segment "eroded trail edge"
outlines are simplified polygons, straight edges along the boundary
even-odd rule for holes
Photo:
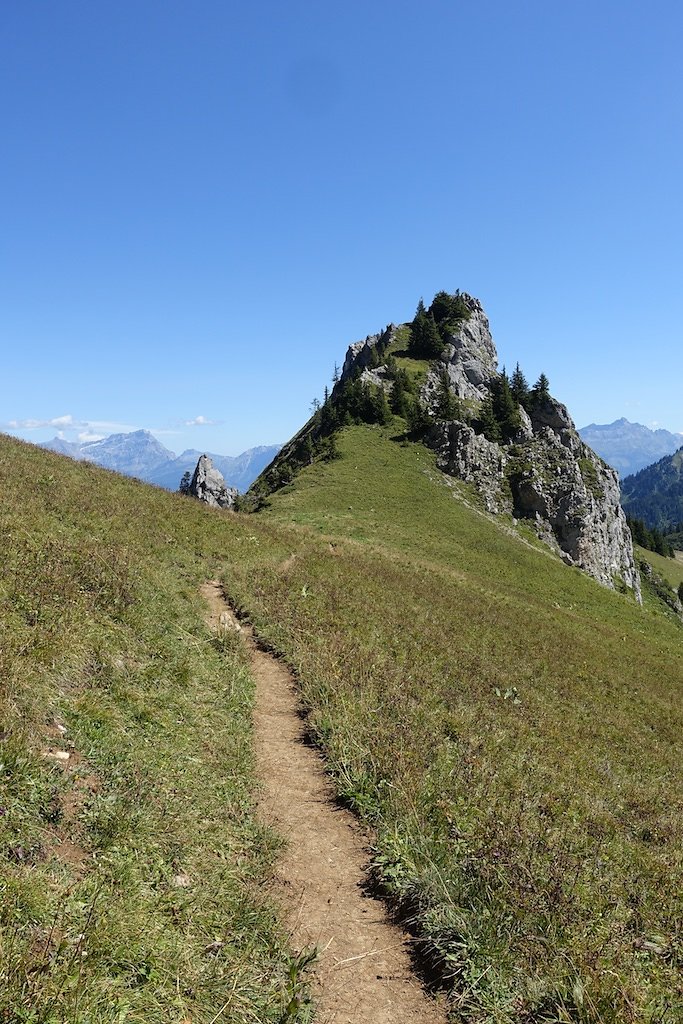
[[[255,742],[258,772],[262,786],[258,813],[286,839],[287,844],[277,863],[277,880],[281,890],[283,909],[294,945],[300,949],[316,945],[321,952],[313,970],[317,1024],[445,1024],[446,1014],[423,990],[410,965],[410,938],[389,920],[383,903],[363,892],[368,854],[354,816],[334,804],[334,795],[319,754],[304,743],[294,678],[282,663],[259,647],[251,627],[242,623],[242,633],[248,645],[256,685]],[[210,581],[201,588],[210,609],[210,626],[216,630],[240,628],[218,582]]]

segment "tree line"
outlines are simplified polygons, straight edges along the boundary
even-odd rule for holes
[[[415,316],[410,325],[410,340],[407,350],[412,357],[430,359],[438,358],[442,351],[449,335],[455,332],[463,322],[470,317],[470,308],[458,289],[453,295],[441,290],[436,294],[428,310],[425,307],[423,300],[419,300]]]
[[[631,517],[627,515],[626,520],[631,531],[633,542],[641,547],[666,557],[675,558],[673,547],[659,528],[648,526],[643,519]]]

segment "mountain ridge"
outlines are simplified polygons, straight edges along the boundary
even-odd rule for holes
[[[393,414],[406,422],[406,439],[419,440],[437,452],[437,464],[443,472],[475,486],[488,513],[509,515],[527,521],[543,541],[570,565],[579,567],[607,587],[627,587],[640,601],[640,583],[629,530],[621,506],[617,474],[581,439],[565,406],[550,395],[548,382],[543,374],[531,390],[518,366],[512,378],[498,368],[498,356],[486,314],[479,299],[467,294],[439,292],[427,311],[421,300],[413,323],[389,324],[384,331],[349,345],[340,378],[322,406],[287,444],[252,487],[252,495],[257,501],[290,482],[299,469],[317,459],[333,459],[336,454],[335,433],[344,425],[361,422],[387,424]]]
[[[683,434],[674,433],[663,428],[653,430],[642,424],[630,421],[624,416],[609,424],[592,423],[577,430],[582,439],[610,465],[617,470],[622,479],[639,471],[668,455],[673,454],[683,443]]]
[[[187,449],[179,455],[164,446],[148,429],[113,434],[96,441],[72,442],[56,437],[38,446],[78,460],[89,461],[105,468],[131,476],[171,491],[176,491],[185,472],[193,473],[201,456],[207,454],[229,485],[239,491],[244,491],[279,451],[280,445],[261,445],[247,450],[236,456],[228,456],[199,450]]]

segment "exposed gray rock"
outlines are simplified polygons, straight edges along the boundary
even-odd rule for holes
[[[530,414],[520,407],[520,426],[516,436],[504,445],[489,440],[462,420],[438,421],[426,440],[435,448],[440,469],[476,486],[488,511],[495,513],[506,512],[533,522],[539,537],[556,550],[567,564],[577,566],[610,588],[620,580],[640,598],[640,579],[634,559],[631,537],[621,505],[617,474],[583,443],[565,406],[553,397],[531,406]],[[496,350],[482,306],[468,296],[471,313],[439,360],[433,364],[420,398],[433,416],[438,408],[438,398],[446,378],[452,393],[462,400],[463,414],[476,412],[498,373]]]
[[[393,388],[393,381],[389,379],[387,366],[383,364],[377,367],[363,370],[360,377],[361,382],[368,383],[375,386],[381,387],[389,394]]]
[[[373,362],[376,366],[380,363],[380,358],[375,350],[380,346],[387,347],[393,340],[397,325],[389,324],[385,330],[379,334],[368,335],[365,340],[356,342],[350,345],[347,351],[341,374],[341,382],[347,380],[357,368],[361,370],[372,368]]]
[[[532,522],[540,538],[550,545],[567,564],[577,566],[607,586],[614,587],[621,581],[640,598],[640,579],[634,560],[631,536],[621,507],[617,474],[583,443],[565,406],[551,396],[519,412],[520,424],[515,436],[503,445],[490,440],[474,428],[481,403],[490,393],[491,383],[499,376],[497,351],[483,307],[477,298],[462,294],[470,315],[447,337],[442,354],[431,365],[420,395],[423,405],[436,421],[425,440],[437,451],[438,464],[444,472],[476,486],[489,513],[509,513]],[[381,355],[400,329],[392,324],[381,334],[372,335],[349,347],[342,372],[342,382],[361,370],[361,379],[389,390],[391,383]],[[458,418],[447,421],[438,419],[444,383],[459,401]]]
[[[445,472],[466,482],[474,484],[482,497],[487,511],[493,513],[512,512],[512,505],[509,489],[504,488],[507,457],[501,446],[488,440],[463,422],[454,421],[437,421],[430,433],[428,442],[437,452],[438,465]]]
[[[527,440],[533,437],[533,426],[532,421],[529,415],[523,407],[519,405],[520,425],[518,436],[515,440],[520,441]]]
[[[211,459],[204,453],[198,460],[187,494],[196,498],[215,508],[229,509],[233,507],[238,494],[237,490],[227,486],[223,477],[219,470],[214,467]]]
[[[634,559],[631,537],[621,505],[617,474],[580,441],[573,426],[554,431],[548,427],[541,428],[530,440],[509,446],[508,476],[515,516],[534,519],[539,526],[539,535],[565,555],[565,560],[582,569],[605,585],[613,587],[619,578],[640,597],[640,581]]]
[[[605,585],[613,587],[619,579],[640,598],[640,582],[634,559],[631,537],[621,505],[617,474],[581,441],[564,406],[550,399],[540,413],[524,420],[519,436],[507,446],[490,441],[459,421],[437,423],[429,438],[437,453],[439,466],[446,472],[475,485],[490,512],[509,512],[533,522],[540,538],[560,553],[565,561],[580,568]],[[534,428],[528,435],[529,424]]]
[[[540,404],[535,405],[532,409],[530,418],[533,432],[538,434],[545,426],[557,434],[568,447],[574,447],[578,450],[580,440],[566,406],[549,396],[545,401]]]
[[[441,360],[445,367],[453,391],[459,398],[466,399],[480,400],[486,395],[486,385],[497,371],[497,352],[490,330],[489,322],[479,300],[465,294],[462,296],[469,309],[470,315],[449,338],[444,350]]]
[[[478,404],[487,394],[487,385],[497,373],[497,351],[490,331],[489,322],[479,301],[468,295],[462,295],[470,311],[470,317],[461,323],[456,331],[451,334],[439,360],[432,364],[422,391],[422,399],[432,415],[438,404],[438,399],[445,379],[454,395],[466,402]]]

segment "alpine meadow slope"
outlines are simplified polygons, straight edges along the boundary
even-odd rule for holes
[[[683,630],[677,615],[646,586],[641,607],[611,486],[616,477],[575,440],[564,409],[539,385],[511,410],[504,375],[457,344],[470,320],[469,296],[439,300],[452,320],[417,311],[424,349],[413,346],[413,324],[392,327],[356,349],[369,362],[357,373],[352,362],[336,393],[274,460],[238,506],[251,512],[226,512],[6,438],[0,438],[1,523],[7,551],[0,569],[2,616],[2,717],[0,950],[7,979],[1,1008],[32,1024],[53,1019],[102,1024],[128,1020],[306,1021],[310,1016],[302,971],[306,953],[289,947],[267,887],[282,840],[254,817],[253,685],[240,639],[212,637],[204,623],[198,588],[215,578],[264,644],[283,657],[296,676],[308,734],[323,752],[336,792],[367,827],[372,856],[368,880],[413,928],[421,970],[448,995],[453,1021],[490,1024],[677,1024],[683,1017],[683,789],[679,751],[683,725]],[[562,547],[596,534],[600,573]],[[526,517],[515,495],[533,491],[536,508]],[[456,453],[466,456],[470,480],[452,473]],[[613,518],[602,533],[592,527],[602,513]]]
[[[344,428],[338,439],[339,459],[315,462],[269,498],[255,520],[302,526],[283,562],[261,571],[256,586],[247,571],[229,580],[260,634],[297,669],[313,735],[324,749],[341,796],[376,829],[375,877],[418,926],[435,972],[451,990],[455,1020],[511,1022],[578,1021],[593,1024],[660,1020],[672,1024],[681,1018],[682,821],[683,789],[678,769],[683,705],[683,633],[675,617],[647,597],[645,609],[564,564],[529,533],[526,537],[479,508],[472,488],[444,477],[428,449],[405,442],[398,424]]]
[[[298,954],[290,948],[264,887],[281,840],[255,819],[251,708],[254,688],[241,644],[209,634],[198,589],[235,541],[250,555],[249,530],[190,500],[0,435],[0,534],[3,540],[0,593],[0,1018],[11,1022],[89,1024],[180,1020],[301,1021],[309,1019]]]
[[[435,971],[450,988],[457,1020],[610,1022],[679,1020],[683,1011],[681,980],[681,786],[679,774],[683,638],[678,614],[649,586],[641,610],[639,580],[614,472],[583,445],[565,408],[549,395],[543,378],[530,390],[518,367],[511,379],[497,370],[488,324],[476,299],[441,294],[408,325],[393,326],[350,347],[341,377],[309,422],[284,448],[247,495],[261,520],[303,526],[310,534],[273,573],[262,573],[256,592],[245,580],[242,599],[262,635],[297,668],[312,730],[325,751],[342,796],[377,829],[375,876],[390,896],[416,922]],[[428,354],[411,344],[421,315],[441,334]],[[468,314],[442,328],[433,307],[455,300]],[[576,537],[596,540],[593,559]],[[510,404],[505,393],[514,389],[527,401]]]

